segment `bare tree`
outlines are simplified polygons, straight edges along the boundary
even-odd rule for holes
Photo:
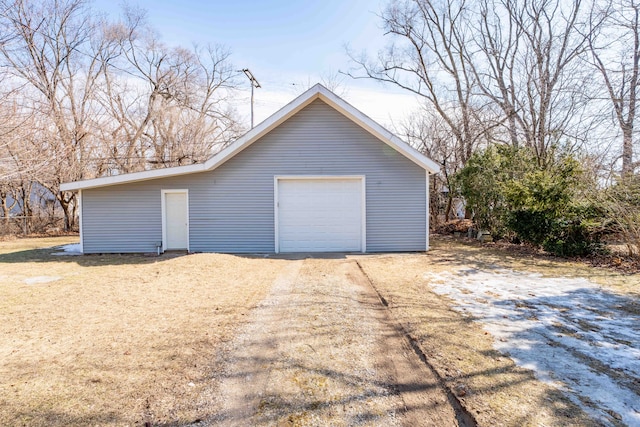
[[[455,141],[462,163],[470,157],[478,141],[475,124],[477,105],[474,105],[473,88],[475,84],[474,76],[468,70],[464,54],[465,45],[470,44],[467,8],[464,0],[411,0],[392,2],[381,15],[386,32],[395,36],[397,40],[388,47],[386,51],[379,52],[377,59],[372,61],[365,56],[358,58],[351,53],[351,58],[365,72],[365,76],[349,73],[354,78],[370,78],[383,82],[391,83],[424,99],[428,107],[433,109],[443,120]]]
[[[33,138],[37,133],[35,116],[31,110],[18,104],[16,98],[19,89],[6,83],[2,86],[0,100],[0,216],[4,217],[1,225],[5,232],[11,232],[11,216],[18,215],[22,217],[23,232],[29,232],[32,212],[30,195],[38,173],[46,167],[47,161],[47,155],[41,150],[39,145],[33,146]]]
[[[375,61],[351,56],[367,78],[394,84],[422,97],[433,110],[439,114],[447,130],[456,141],[462,164],[481,143],[505,142],[515,146],[523,144],[533,148],[542,164],[552,147],[567,143],[578,144],[584,141],[591,122],[585,119],[589,78],[579,60],[586,53],[589,30],[587,19],[589,8],[582,0],[567,2],[560,0],[483,0],[476,2],[461,0],[398,0],[392,2],[382,15],[385,30],[397,40],[387,51],[379,54]],[[489,132],[494,140],[485,139]]]
[[[115,164],[110,167],[121,173],[157,167],[174,166],[202,162],[236,137],[243,129],[239,124],[236,113],[229,106],[228,100],[236,86],[235,77],[237,73],[229,61],[230,52],[220,46],[195,47],[191,49],[167,46],[159,41],[159,35],[145,24],[143,12],[127,8],[125,12],[125,21],[106,29],[105,34],[111,46],[117,45],[117,53],[112,66],[104,68],[104,83],[101,99],[105,109],[112,118],[109,130],[105,130],[103,135],[109,142],[108,155]]]
[[[589,99],[589,74],[585,73],[580,60],[586,52],[589,29],[585,19],[590,8],[583,1],[541,0],[516,1],[512,0],[484,0],[480,3],[473,45],[466,47],[467,61],[476,78],[481,93],[501,110],[511,144],[517,147],[522,142],[535,151],[540,162],[544,162],[550,148],[566,141],[582,141],[589,123],[582,114]]]
[[[521,130],[527,128],[519,109],[521,92],[519,88],[519,79],[526,71],[519,68],[518,56],[521,49],[523,29],[514,23],[501,7],[504,3],[491,0],[482,0],[479,4],[478,16],[472,45],[466,45],[465,56],[468,65],[475,78],[481,94],[485,96],[502,110],[507,128],[508,140],[514,147],[518,147],[523,139]]]
[[[0,180],[0,203],[4,220],[4,231],[10,231],[10,217],[16,214],[23,217],[23,232],[27,233],[31,228],[32,206],[32,190],[36,181],[36,176],[43,166],[45,162],[43,153],[32,142],[34,121],[32,116],[25,120],[15,111],[16,116],[11,122],[15,123],[19,122],[21,126],[12,128],[9,132],[3,133],[3,142],[0,148],[0,172],[3,176]]]
[[[20,95],[24,108],[30,109],[49,122],[39,128],[41,135],[32,137],[43,142],[37,149],[41,152],[46,152],[48,160],[37,180],[55,195],[63,210],[65,217],[65,228],[72,229],[75,219],[75,194],[58,191],[61,182],[81,179],[86,176],[86,147],[91,136],[89,123],[92,112],[92,96],[101,64],[97,57],[90,55],[86,48],[95,29],[83,0],[54,0],[36,3],[25,0],[4,1],[0,2],[1,13],[0,22],[12,35],[9,41],[0,46],[0,57],[11,74],[11,78],[23,86]]]
[[[145,24],[142,13],[128,9],[122,22],[111,23],[95,18],[85,0],[0,0],[0,70],[4,73],[0,90],[12,104],[14,119],[0,123],[0,174],[21,182],[25,189],[36,182],[54,194],[64,213],[66,229],[74,227],[77,205],[74,192],[59,192],[61,182],[92,178],[97,176],[202,162],[243,131],[227,100],[233,93],[237,73],[229,62],[229,52],[218,46],[188,49],[167,46],[159,41],[159,35]],[[19,117],[30,117],[29,126],[18,126]]]
[[[236,84],[235,80],[236,72],[228,61],[230,53],[220,46],[208,46],[204,48],[196,47],[193,51],[183,50],[178,56],[185,65],[185,72],[179,78],[178,89],[175,96],[168,98],[163,97],[161,101],[162,106],[161,113],[152,121],[155,139],[153,148],[158,161],[165,165],[176,165],[198,163],[205,161],[214,153],[236,138],[244,129],[237,120],[237,113],[228,106],[228,98],[232,94]]]
[[[634,140],[635,122],[638,97],[638,87],[640,81],[640,5],[635,0],[610,0],[594,10],[591,16],[592,27],[600,27],[600,31],[594,31],[589,39],[589,46],[593,64],[600,74],[613,109],[615,121],[622,134],[622,143],[621,158],[622,162],[621,175],[623,179],[633,175],[640,162],[634,162]]]

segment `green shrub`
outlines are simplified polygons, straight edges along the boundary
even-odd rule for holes
[[[509,213],[507,220],[507,227],[515,233],[519,240],[541,246],[547,238],[552,228],[552,221],[548,214],[541,212],[534,212],[527,210],[517,210]]]
[[[596,252],[603,246],[600,243],[583,223],[578,221],[562,220],[557,221],[549,237],[545,239],[542,245],[543,249],[558,256],[581,256]]]
[[[505,184],[520,179],[531,165],[522,158],[523,151],[507,146],[492,146],[483,151],[476,152],[468,161],[464,168],[455,176],[454,181],[460,194],[464,197],[468,205],[473,211],[475,224],[481,229],[487,230],[496,238],[503,238],[508,236],[509,232],[506,221],[509,208],[506,199]]]
[[[594,206],[583,203],[583,194],[587,186],[580,164],[572,155],[553,152],[542,166],[530,149],[496,146],[478,153],[472,157],[456,178],[460,192],[474,213],[474,219],[478,227],[490,230],[495,237],[500,238],[511,235],[518,240],[539,246],[552,253],[562,256],[582,255],[593,252],[600,247],[598,230],[601,214]]]

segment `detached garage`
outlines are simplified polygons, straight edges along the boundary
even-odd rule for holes
[[[118,253],[178,250],[237,253],[274,252],[362,252],[423,251],[428,249],[428,175],[438,171],[437,165],[321,85],[316,85],[229,146],[202,164],[120,175],[62,184],[62,191],[77,191],[80,202],[80,236],[83,253]]]

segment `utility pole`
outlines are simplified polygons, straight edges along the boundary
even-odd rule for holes
[[[261,88],[261,86],[257,80],[248,68],[244,68],[246,69],[242,69],[242,71],[247,77],[250,81],[251,85],[251,129],[253,129],[254,125],[254,88]]]

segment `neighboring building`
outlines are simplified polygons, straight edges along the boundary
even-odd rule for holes
[[[253,253],[262,252],[356,252],[425,251],[429,246],[428,225],[428,176],[439,171],[437,164],[409,146],[359,111],[322,86],[317,84],[203,164],[134,173],[62,184],[61,190],[79,192],[81,245],[84,253],[116,253],[185,250],[197,252]]]

